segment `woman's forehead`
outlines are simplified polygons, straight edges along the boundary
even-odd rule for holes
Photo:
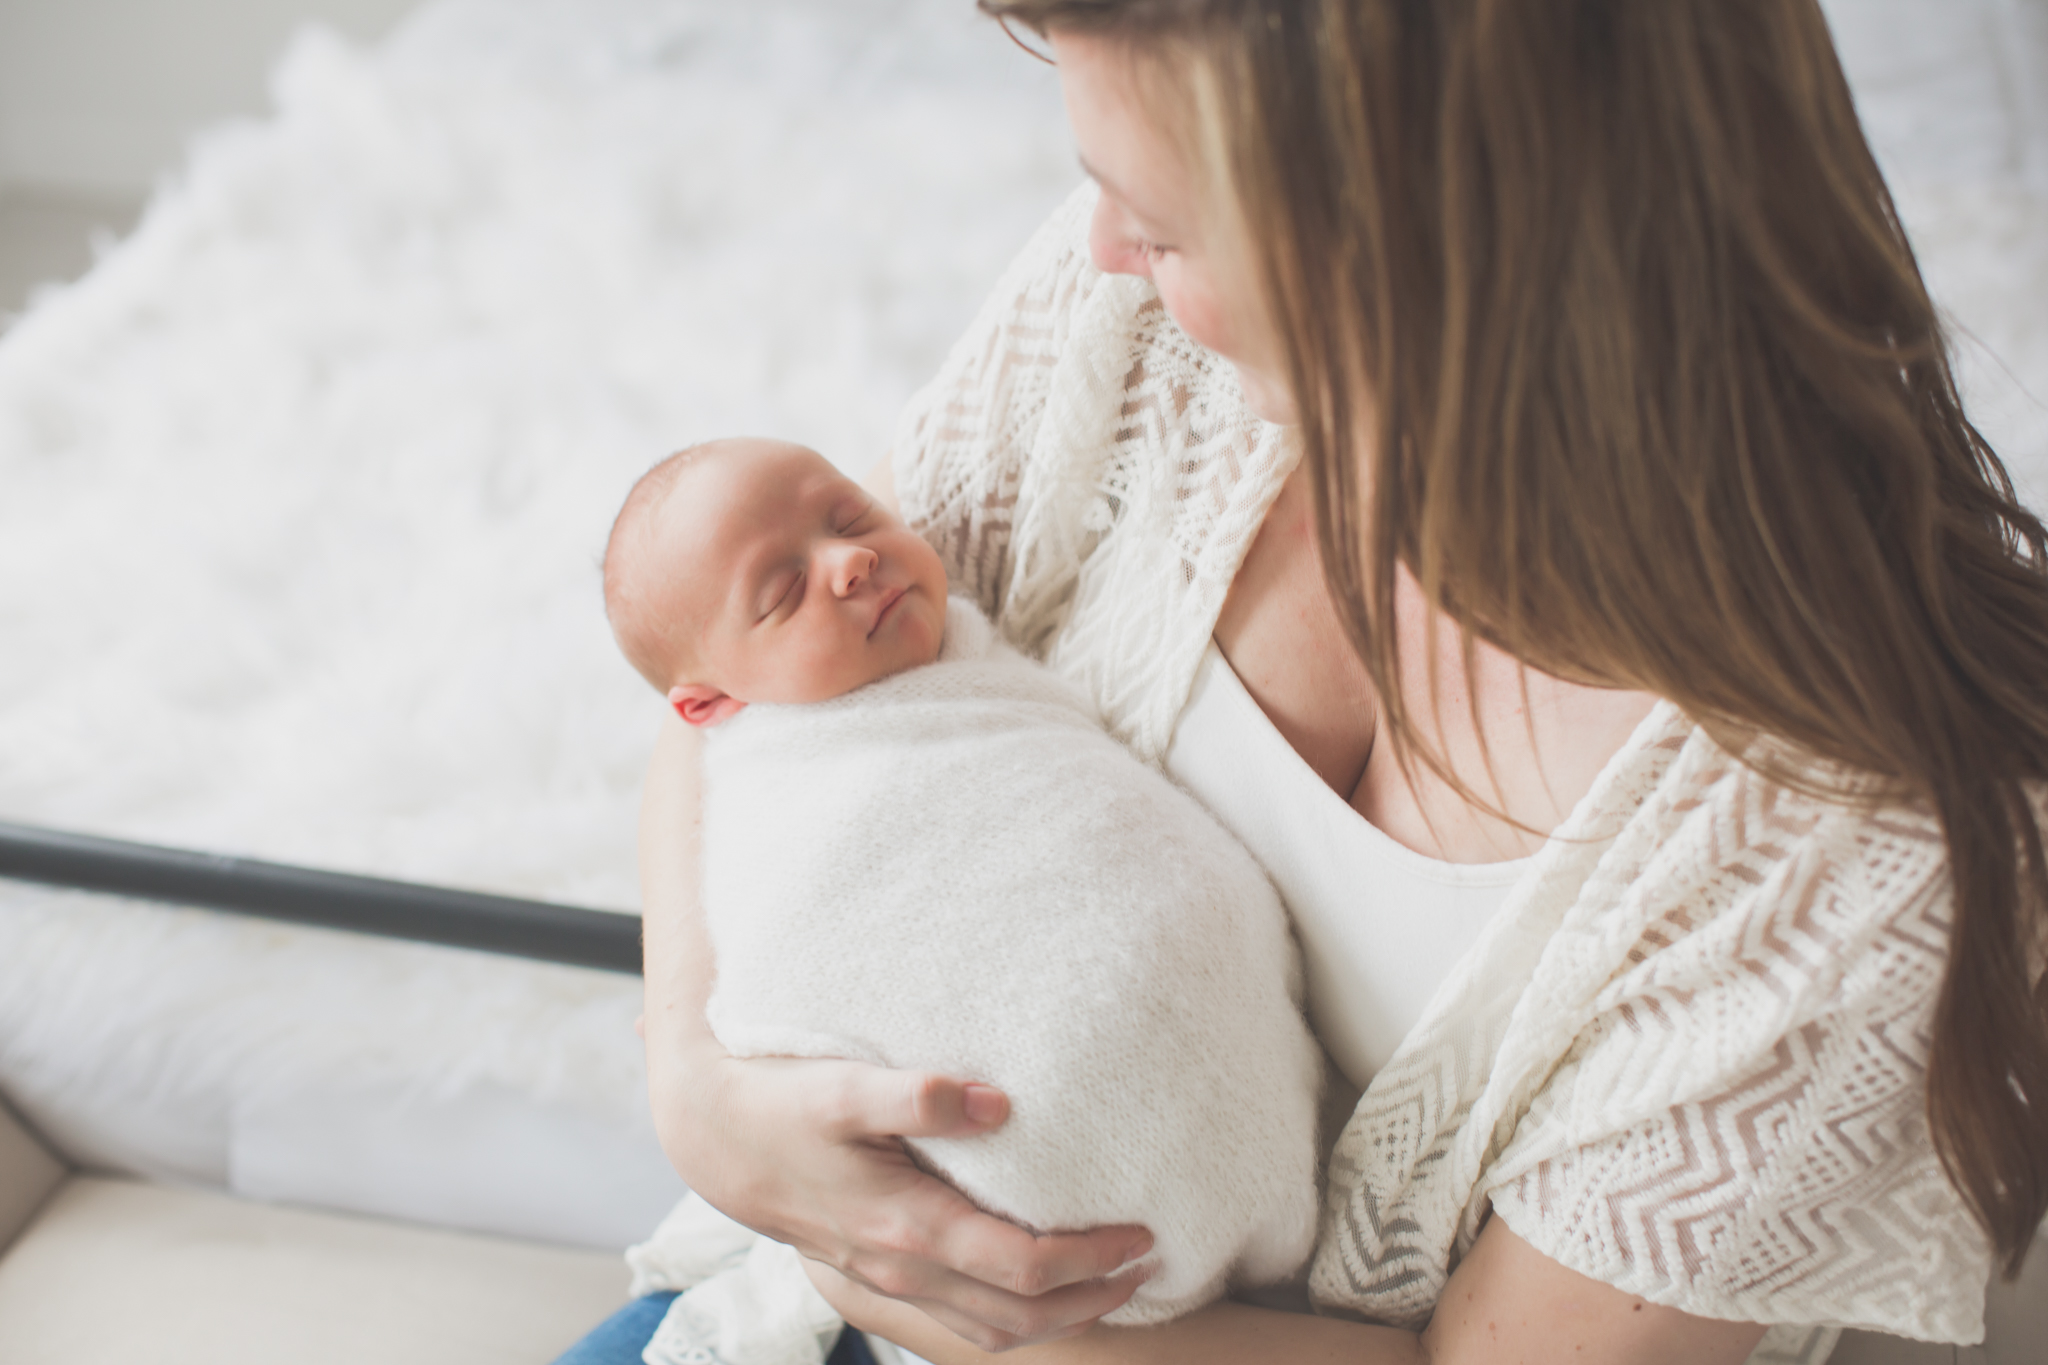
[[[1153,69],[1157,63],[1134,55],[1126,43],[1098,35],[1056,35],[1062,86],[1083,170],[1111,197],[1138,217],[1163,226],[1180,226],[1193,204],[1193,183],[1182,142],[1166,125],[1179,103],[1168,95],[1170,82]]]

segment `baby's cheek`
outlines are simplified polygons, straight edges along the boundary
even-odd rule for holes
[[[942,646],[945,621],[944,598],[920,618],[921,637],[917,643],[911,665],[916,666],[932,663],[938,659]]]
[[[850,651],[839,638],[822,638],[814,632],[805,638],[799,647],[787,649],[779,660],[771,684],[774,693],[769,699],[782,702],[805,703],[827,700],[842,694],[856,684],[847,680],[851,668]]]

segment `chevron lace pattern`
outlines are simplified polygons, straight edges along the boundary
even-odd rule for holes
[[[1834,1337],[1808,1327],[1858,1326],[1935,1340],[1975,1339],[1990,1251],[1933,1157],[1923,1119],[1929,1019],[1946,960],[1948,891],[1944,850],[1933,820],[1912,811],[1867,811],[1790,792],[1739,763],[1662,707],[1591,796],[1560,834],[1578,847],[1540,867],[1460,978],[1364,1097],[1340,1150],[1313,1287],[1321,1305],[1361,1316],[1419,1328],[1489,1207],[1542,1253],[1587,1276],[1698,1315],[1776,1324],[1755,1359],[1823,1358]],[[1506,951],[1521,939],[1541,940],[1541,950]]]
[[[1096,193],[1085,185],[1040,229],[932,383],[914,397],[898,427],[894,463],[905,518],[939,550],[956,591],[974,596],[1015,646],[1046,660],[1089,692],[1109,727],[1149,761],[1161,762],[1228,588],[1297,455],[1283,432],[1246,409],[1234,370],[1188,339],[1143,280],[1104,276],[1087,261],[1086,232]]]

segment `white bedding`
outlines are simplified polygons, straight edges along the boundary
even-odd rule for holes
[[[718,432],[767,431],[809,442],[854,469],[877,460],[897,405],[928,374],[1011,252],[1077,177],[1052,78],[958,0],[447,0],[422,11],[377,53],[309,35],[280,63],[273,116],[213,134],[159,193],[142,226],[79,285],[45,294],[0,345],[0,817],[621,908],[633,906],[633,804],[656,709],[605,637],[595,565],[610,513],[637,472],[669,447]],[[644,1119],[631,979],[0,884],[0,1088],[79,1152],[111,1166],[447,1223],[619,1246],[649,1228],[676,1193]],[[1830,5],[1866,118],[1938,296],[1981,343],[1964,354],[1968,399],[2039,508],[2047,498],[2048,392],[2048,7],[2039,0],[1840,0]]]

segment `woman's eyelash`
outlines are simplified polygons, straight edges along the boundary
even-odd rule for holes
[[[1148,260],[1157,260],[1176,249],[1142,238],[1134,239],[1133,247]]]

